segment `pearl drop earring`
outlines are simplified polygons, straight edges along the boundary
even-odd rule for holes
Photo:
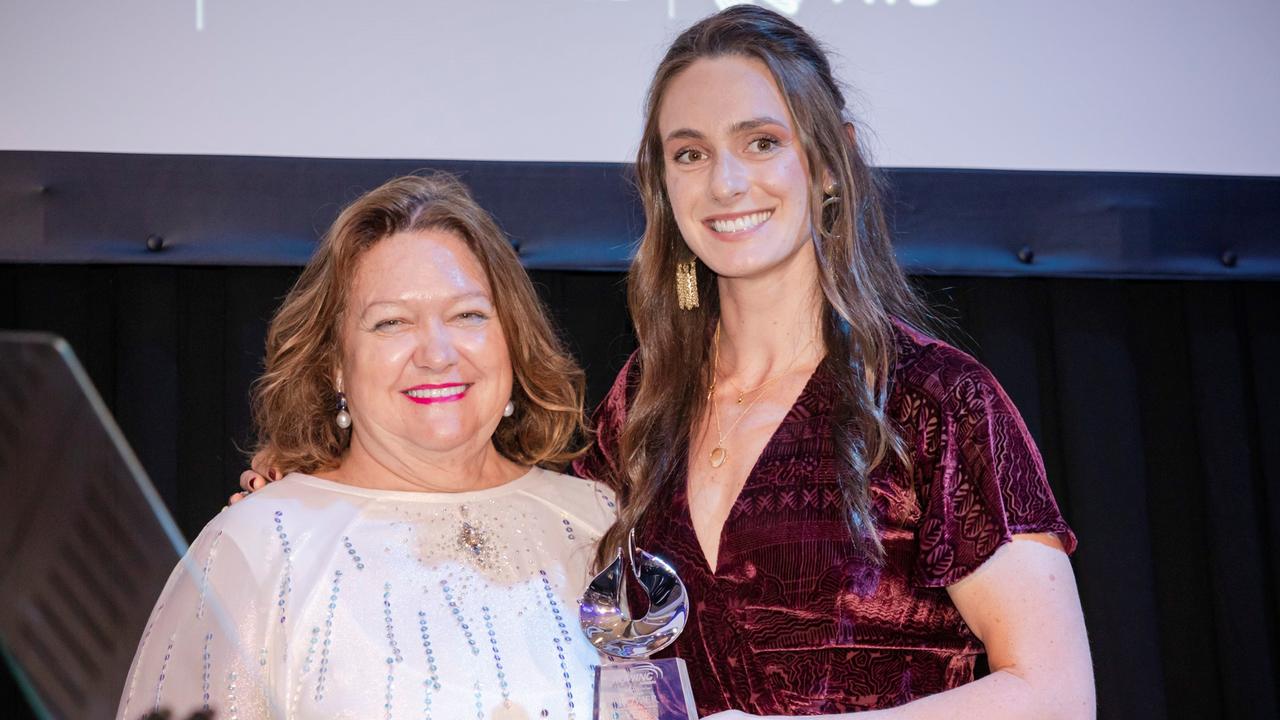
[[[513,401],[508,401],[504,408],[503,417],[510,418],[514,413],[515,407]]]
[[[338,410],[335,419],[337,426],[342,429],[350,428],[352,424],[352,419],[347,409],[347,404],[344,393],[338,391],[337,395],[338,401],[337,400]]]

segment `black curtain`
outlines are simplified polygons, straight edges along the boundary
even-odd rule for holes
[[[1279,282],[1236,282],[927,277],[916,280],[938,310],[946,337],[990,366],[1021,410],[1042,450],[1057,497],[1082,541],[1074,561],[1091,637],[1101,718],[1273,718],[1280,714],[1277,681],[1280,656],[1280,384]],[[224,503],[245,463],[249,440],[247,391],[260,366],[266,322],[299,270],[294,267],[49,266],[0,264],[0,328],[54,331],[69,339],[184,532],[191,538]],[[596,403],[633,347],[619,274],[540,271],[533,276],[589,376],[589,402]],[[7,717],[30,717],[12,679],[0,678],[0,707]]]

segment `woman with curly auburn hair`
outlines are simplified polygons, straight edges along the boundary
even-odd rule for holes
[[[596,445],[574,465],[578,474],[607,482],[619,492],[619,518],[600,543],[598,564],[635,531],[638,545],[671,561],[687,584],[691,607],[689,624],[669,652],[686,660],[699,712],[721,718],[806,715],[901,718],[1072,718],[1092,716],[1094,700],[1088,644],[1068,556],[1076,542],[1049,489],[1042,461],[1017,411],[986,367],[922,331],[924,312],[894,258],[878,180],[862,150],[824,50],[807,32],[783,16],[754,6],[734,6],[693,25],[674,41],[652,79],[636,169],[647,225],[629,276],[629,306],[640,346],[596,414]]]
[[[563,623],[586,581],[595,542],[613,519],[611,494],[595,483],[552,472],[576,456],[582,421],[583,374],[558,340],[517,257],[496,224],[454,179],[438,176],[397,178],[361,197],[338,217],[270,324],[265,372],[253,391],[260,448],[284,477],[210,521],[172,575],[149,621],[120,704],[119,718],[133,718],[161,706],[177,712],[203,708],[238,718],[317,717],[573,717],[590,693],[595,651]]]

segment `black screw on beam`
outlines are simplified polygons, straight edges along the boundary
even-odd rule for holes
[[[1035,254],[1031,247],[1025,245],[1017,251],[1017,259],[1024,264],[1030,264],[1034,262]]]
[[[162,235],[155,234],[151,234],[147,236],[146,243],[146,247],[149,252],[159,252],[164,249],[164,245],[165,241]]]
[[[1236,252],[1232,250],[1225,250],[1219,259],[1223,266],[1230,268],[1235,267],[1238,261],[1238,256]]]

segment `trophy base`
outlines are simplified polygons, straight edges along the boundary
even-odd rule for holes
[[[678,658],[665,658],[604,662],[596,670],[596,699],[593,720],[698,720],[685,662]]]

